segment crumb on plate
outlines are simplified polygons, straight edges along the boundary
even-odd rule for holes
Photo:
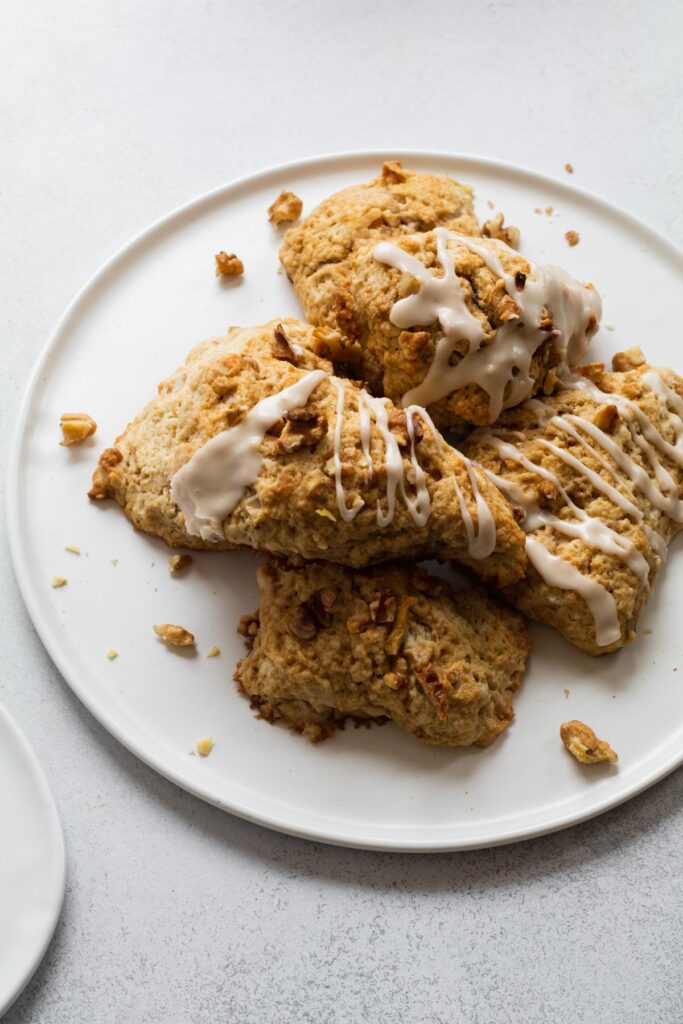
[[[212,646],[205,657],[210,658],[217,657],[220,653],[220,648],[216,646]]]
[[[562,724],[560,728],[560,736],[566,749],[582,764],[589,764],[608,761],[614,763],[618,761],[618,756],[607,742],[598,738],[592,729],[585,724],[577,720],[572,720]]]
[[[565,699],[568,699],[570,695],[570,691],[568,688],[564,688],[564,695]]]
[[[59,588],[64,586],[68,583],[68,579],[62,576],[52,576],[51,585],[54,588]]]
[[[213,737],[206,737],[206,738],[199,740],[196,745],[197,752],[203,757],[207,757],[211,752],[214,746],[214,741]]]
[[[216,276],[238,276],[244,274],[244,266],[242,260],[235,254],[221,251],[215,255],[215,272]]]
[[[553,214],[554,210],[553,206],[547,206],[546,208],[545,206],[545,211],[546,215],[550,216]]]
[[[107,659],[112,660],[116,659],[118,656],[118,652],[115,648],[111,648],[107,650],[106,655]]]
[[[283,222],[294,222],[300,217],[303,207],[302,200],[290,191],[283,191],[268,209],[269,221],[275,225],[278,225]]]
[[[193,634],[181,626],[168,623],[153,625],[154,633],[170,646],[183,647],[195,646],[195,638]]]
[[[574,230],[570,230],[565,233],[565,236],[564,236],[570,247],[574,247],[579,243],[580,237],[578,233]]]
[[[113,566],[117,566],[118,564],[118,558],[111,558],[110,561]]]
[[[564,166],[565,171],[569,174],[573,174],[574,170],[573,165],[570,163],[566,163]]]
[[[192,556],[187,553],[181,553],[170,556],[168,560],[168,569],[171,574],[175,574],[187,568],[192,562]]]
[[[74,545],[65,545],[65,550],[76,555],[80,555],[81,551],[79,547]]]
[[[504,214],[500,211],[495,217],[484,222],[482,229],[482,233],[484,237],[501,240],[512,248],[517,248],[520,240],[520,233],[519,228],[510,225],[504,226]]]
[[[65,413],[60,416],[60,423],[63,437],[60,443],[63,446],[68,446],[81,442],[95,433],[97,428],[97,424],[95,420],[86,413],[78,412],[80,413]]]

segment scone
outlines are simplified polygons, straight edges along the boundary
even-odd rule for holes
[[[428,231],[441,225],[466,234],[481,235],[473,207],[473,189],[448,177],[415,172],[402,167],[398,160],[384,163],[379,177],[368,182],[347,188],[327,198],[300,223],[286,232],[280,258],[304,307],[307,319],[315,323],[322,322],[311,317],[312,311],[332,305],[346,259],[360,245],[419,231]]]
[[[526,535],[528,568],[524,578],[504,591],[506,598],[527,615],[553,626],[579,649],[595,655],[614,651],[635,638],[636,626],[666,553],[666,546],[683,522],[683,381],[670,370],[656,370],[647,364],[639,349],[614,356],[615,372],[606,372],[601,363],[584,367],[583,374],[564,378],[553,394],[506,413],[492,430],[477,430],[463,447],[506,495]]]
[[[294,281],[310,322],[337,330],[343,341],[329,347],[328,355],[349,374],[362,377],[376,393],[386,395],[398,406],[418,404],[426,407],[437,424],[462,431],[468,424],[485,425],[495,421],[502,409],[516,406],[539,390],[554,367],[574,368],[581,362],[598,327],[602,304],[594,288],[581,285],[559,268],[532,263],[500,240],[475,238],[439,226],[433,231],[409,234],[380,242],[360,242],[345,260],[336,266],[333,293],[326,270],[307,278],[304,293]]]
[[[412,737],[425,743],[444,746],[489,745],[513,719],[512,699],[526,667],[530,644],[522,617],[496,603],[477,588],[454,592],[449,584],[416,568],[389,566],[361,572],[321,563],[310,563],[296,569],[272,560],[259,570],[260,608],[256,616],[244,617],[240,629],[252,648],[236,669],[236,682],[265,720],[282,721],[314,742],[325,738],[350,719],[367,724],[391,719]]]
[[[244,546],[291,557],[316,558],[357,566],[403,557],[453,559],[471,567],[483,577],[504,585],[521,577],[525,568],[524,538],[504,498],[466,459],[447,445],[422,409],[397,410],[387,400],[373,398],[357,384],[331,376],[331,365],[312,352],[315,329],[292,319],[234,332],[194,349],[184,366],[160,385],[159,394],[101,457],[90,494],[94,498],[115,497],[135,526],[176,546],[221,549]]]

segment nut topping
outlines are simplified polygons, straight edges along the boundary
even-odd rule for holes
[[[215,255],[215,272],[216,276],[238,276],[244,274],[244,266],[242,260],[235,254],[222,251]]]
[[[616,405],[612,404],[605,404],[597,410],[593,418],[593,422],[599,429],[608,433],[612,433],[619,415]]]
[[[288,362],[296,366],[296,355],[290,344],[282,323],[280,323],[275,326],[273,340],[271,344],[272,355],[275,359]]]
[[[408,627],[408,618],[410,609],[417,599],[411,596],[403,599],[400,603],[396,617],[394,628],[387,637],[384,644],[384,648],[387,654],[391,656],[396,656],[399,652],[402,646],[406,636]]]
[[[60,422],[63,438],[59,443],[63,446],[69,446],[81,442],[96,433],[97,425],[94,419],[86,413],[65,413],[61,415]]]
[[[168,623],[153,626],[155,634],[170,646],[179,647],[186,647],[195,646],[195,638],[193,634],[181,626]]]
[[[294,222],[300,217],[303,207],[302,200],[290,191],[283,191],[268,209],[269,221],[276,226],[283,222]]]
[[[509,226],[504,226],[504,215],[502,212],[497,214],[495,218],[487,220],[482,227],[482,233],[484,237],[502,241],[509,246],[514,249],[518,247],[520,239],[520,232],[517,227]]]
[[[393,624],[396,618],[397,601],[395,595],[389,592],[382,594],[377,594],[375,599],[369,605],[370,615],[373,622],[381,624]]]
[[[296,639],[303,640],[311,640],[317,635],[317,624],[305,604],[300,604],[295,609],[289,621],[289,631]]]
[[[562,724],[560,728],[560,736],[565,747],[578,761],[584,764],[589,764],[607,761],[613,763],[617,762],[618,756],[607,742],[598,738],[590,727],[578,720],[572,720]]]
[[[327,434],[328,424],[324,415],[317,410],[304,407],[299,407],[284,414],[284,428],[278,440],[278,449],[285,453],[292,453],[303,447],[311,447],[315,445]]]
[[[447,707],[448,699],[447,690],[451,690],[451,683],[447,680],[442,681],[437,670],[430,664],[423,672],[419,673],[417,678],[429,700],[437,707],[438,711],[439,720],[444,723],[448,721],[448,714]]]

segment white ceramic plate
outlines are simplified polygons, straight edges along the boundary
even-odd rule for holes
[[[57,923],[64,895],[65,875],[64,844],[56,807],[41,768],[25,737],[6,711],[0,705],[0,819],[2,823],[0,847],[0,1018],[14,1001],[29,981],[45,953]]]
[[[303,197],[306,212],[327,194],[376,175],[384,156],[401,156],[407,166],[456,176],[476,186],[479,214],[489,214],[489,200],[522,230],[522,252],[565,265],[575,276],[598,283],[604,300],[604,325],[593,349],[601,355],[640,343],[653,361],[682,366],[673,313],[683,306],[683,256],[662,237],[620,210],[571,186],[504,164],[474,158],[422,153],[373,153],[323,158],[274,169],[219,189],[174,213],[133,241],[95,276],[71,305],[36,369],[24,405],[10,472],[9,513],[11,544],[20,585],[37,630],[68,683],[103,724],[143,760],[186,789],[234,813],[280,830],[333,843],[380,849],[451,850],[508,842],[563,827],[613,807],[663,776],[683,761],[682,565],[674,551],[647,610],[638,643],[620,653],[596,660],[580,654],[549,630],[535,626],[532,665],[516,703],[518,718],[505,735],[487,750],[448,751],[419,746],[392,727],[346,732],[316,747],[285,731],[255,720],[230,680],[243,646],[234,631],[239,615],[256,607],[255,557],[235,553],[199,555],[183,580],[169,577],[165,545],[134,532],[113,503],[90,504],[85,496],[96,457],[155,392],[156,383],[179,364],[193,343],[235,324],[253,324],[300,311],[276,255],[281,236],[267,221],[266,209],[283,187]],[[563,751],[557,734],[561,721],[575,717],[587,721],[620,752],[619,768],[584,769]],[[57,446],[61,411],[89,411],[99,423],[96,438],[68,449]],[[152,634],[152,623],[179,622],[197,635],[200,653],[193,658],[169,651]],[[222,248],[239,253],[247,269],[243,280],[224,282],[213,277],[213,254]],[[211,733],[217,744],[206,760],[190,754],[197,740]],[[563,237],[568,229],[580,232],[580,244],[571,249]],[[53,574],[68,576],[68,585],[56,591],[49,584]],[[222,656],[206,661],[205,654],[216,643]],[[64,551],[67,544],[81,546],[80,557]],[[113,662],[104,656],[111,646],[120,652]]]

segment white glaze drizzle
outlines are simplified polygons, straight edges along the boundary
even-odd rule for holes
[[[333,462],[335,479],[336,499],[338,511],[342,519],[346,522],[351,522],[366,503],[357,495],[352,506],[347,507],[342,477],[341,443],[346,385],[337,379],[332,379],[333,385],[337,392],[337,398],[334,441]]]
[[[533,381],[530,374],[533,355],[550,333],[541,327],[544,308],[552,311],[554,345],[560,351],[562,365],[574,368],[587,350],[590,339],[588,328],[593,319],[598,322],[601,314],[601,301],[596,291],[578,283],[559,267],[532,264],[521,291],[517,286],[514,275],[506,272],[498,255],[502,250],[517,256],[505,243],[492,239],[489,245],[440,227],[435,230],[437,256],[444,274],[438,279],[416,258],[393,243],[382,242],[372,251],[376,259],[414,277],[419,283],[419,291],[395,302],[389,320],[399,328],[431,325],[438,320],[444,336],[437,341],[435,356],[423,381],[403,396],[402,405],[414,403],[427,406],[470,384],[476,384],[489,395],[489,422],[494,422],[502,409],[519,404],[532,393]],[[450,239],[479,255],[489,269],[503,281],[507,293],[516,303],[519,313],[500,326],[491,345],[482,345],[485,333],[481,323],[468,309],[455,267],[455,259],[449,256],[446,245]],[[464,340],[469,347],[456,365],[449,364],[457,343]]]
[[[205,443],[171,479],[171,496],[185,517],[185,525],[188,533],[208,541],[219,541],[224,539],[222,524],[227,515],[235,508],[246,490],[258,477],[262,464],[260,446],[266,433],[285,413],[306,403],[315,388],[327,374],[320,369],[306,374],[292,385],[258,402],[238,424],[220,433]]]

